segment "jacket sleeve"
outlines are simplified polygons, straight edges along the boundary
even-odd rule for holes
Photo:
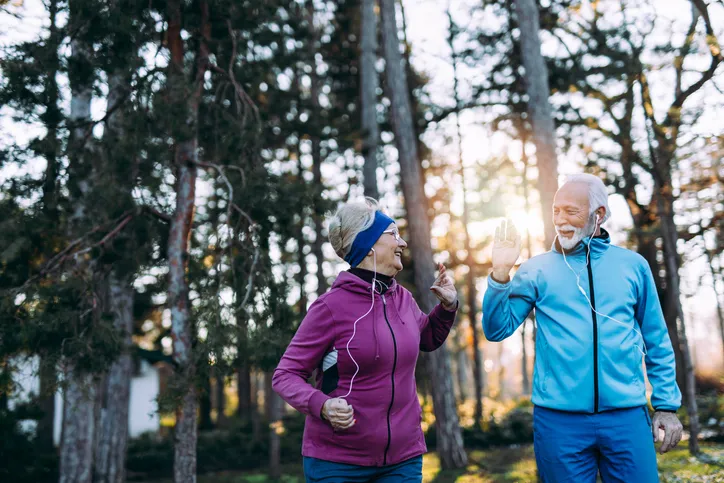
[[[443,308],[441,304],[436,305],[429,314],[424,314],[413,300],[414,307],[418,313],[418,323],[421,327],[420,342],[420,349],[425,352],[431,352],[439,348],[445,341],[450,331],[455,319],[459,301],[454,311],[450,311]]]
[[[482,323],[484,334],[488,340],[496,342],[502,341],[513,334],[534,308],[537,292],[535,283],[530,272],[521,267],[509,283],[499,283],[490,276],[488,278],[488,286],[484,296],[482,311]]]
[[[324,355],[332,349],[335,337],[334,321],[331,312],[323,301],[317,300],[310,307],[308,312],[286,350],[273,374],[272,387],[285,401],[300,412],[314,417],[321,418],[321,410],[325,402],[330,398],[321,391],[313,387],[307,382],[314,369],[319,367]]]
[[[663,315],[654,280],[648,263],[643,260],[639,277],[641,281],[635,313],[635,317],[640,327],[646,350],[645,362],[648,378],[653,388],[651,403],[655,410],[675,411],[681,406],[681,394],[676,381],[676,368],[674,352]]]

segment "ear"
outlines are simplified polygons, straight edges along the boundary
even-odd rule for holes
[[[601,224],[602,224],[606,214],[606,209],[603,207],[599,207],[596,211],[597,218],[596,223],[600,225]]]

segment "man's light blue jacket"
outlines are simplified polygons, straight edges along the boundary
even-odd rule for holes
[[[573,270],[569,269],[556,247],[523,263],[510,283],[500,283],[489,277],[483,304],[483,329],[488,341],[500,341],[511,336],[534,308],[537,322],[536,354],[532,400],[535,405],[556,410],[590,413],[646,405],[645,382],[642,364],[642,351],[646,352],[645,361],[648,378],[653,387],[652,406],[658,410],[676,411],[681,403],[681,394],[676,382],[674,354],[663,316],[650,267],[644,258],[632,251],[611,245],[609,235],[603,229],[601,236],[585,239],[566,257]],[[577,286],[576,273],[580,274],[580,287],[590,299],[597,314]],[[590,241],[590,264],[586,264],[587,245]]]

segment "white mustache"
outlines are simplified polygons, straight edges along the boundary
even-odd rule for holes
[[[556,226],[556,231],[560,234],[561,231],[571,231],[575,232],[577,230],[581,230],[571,225],[563,225],[561,226]]]

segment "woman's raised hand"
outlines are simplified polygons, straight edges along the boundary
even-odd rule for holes
[[[453,283],[453,279],[448,275],[444,264],[440,263],[438,267],[439,269],[439,273],[435,281],[430,289],[440,301],[445,308],[450,309],[456,308],[457,300],[457,292]]]

